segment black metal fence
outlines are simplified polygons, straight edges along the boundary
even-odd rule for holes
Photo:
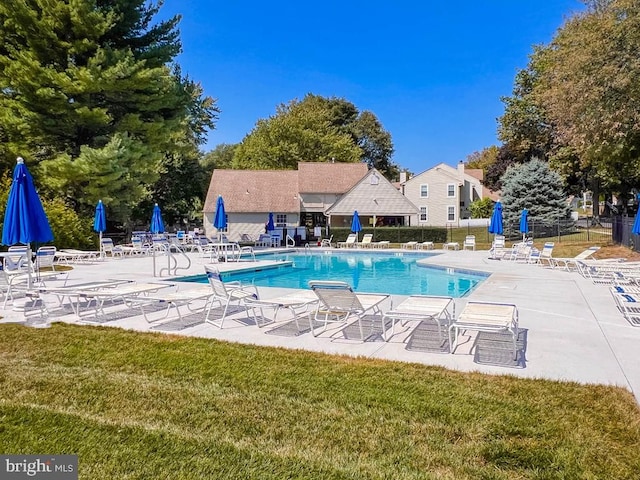
[[[526,236],[535,239],[546,239],[560,243],[565,242],[589,242],[606,243],[614,241],[613,236],[613,218],[597,219],[590,217],[583,217],[576,220],[560,220],[553,222],[544,222],[534,219],[529,219],[529,231]],[[488,239],[492,235],[488,234],[489,219],[485,225],[479,226],[476,221],[474,226],[461,227],[453,226],[447,227],[451,231],[448,237],[452,237],[452,231],[463,229],[469,234],[475,234],[477,237],[479,232],[485,231]],[[510,240],[521,239],[523,235],[519,230],[520,225],[518,221],[504,224],[504,235]]]
[[[626,216],[618,216],[613,218],[612,236],[613,242],[619,244],[630,247],[635,251],[640,251],[640,236],[632,234],[631,232],[635,218],[632,217]]]

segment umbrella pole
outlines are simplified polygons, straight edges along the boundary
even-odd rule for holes
[[[27,250],[26,252],[27,260],[28,282],[27,284],[28,286],[29,291],[32,287],[32,266],[31,257],[32,255],[30,243],[27,243]]]
[[[102,247],[102,231],[99,231],[99,243],[100,259],[103,260],[104,260],[104,253]]]

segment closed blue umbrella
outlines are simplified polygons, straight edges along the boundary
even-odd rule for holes
[[[497,201],[494,206],[492,215],[488,230],[491,234],[502,235],[503,233],[503,211],[501,202]]]
[[[94,216],[94,223],[93,227],[94,231],[98,232],[99,234],[100,255],[102,259],[103,254],[101,244],[102,246],[102,235],[106,230],[106,215],[104,206],[102,200],[100,200],[96,206]]]
[[[18,157],[8,198],[3,225],[2,238],[2,244],[6,245],[27,244],[27,258],[30,263],[31,257],[31,242],[38,242],[42,243],[52,241],[54,237],[49,224],[48,219],[34,185],[33,180],[22,158]],[[32,269],[28,268],[28,285],[30,289],[32,283],[31,274]]]
[[[227,226],[227,222],[225,208],[223,199],[221,195],[219,195],[217,201],[214,219],[213,226],[221,233]]]
[[[524,241],[526,234],[529,233],[528,216],[528,211],[525,207],[522,212],[521,216],[520,221],[519,231],[523,234],[523,241]]]
[[[267,227],[266,225],[267,232],[269,232],[275,230],[275,226],[274,222],[273,213],[269,213],[268,218]]]
[[[152,214],[150,231],[154,234],[164,233],[165,229],[160,208],[157,203],[156,203],[153,209],[153,213]]]
[[[640,208],[639,210],[636,214],[633,226],[631,232],[631,233],[636,235],[640,235]]]
[[[351,227],[351,231],[357,234],[362,230],[362,228],[357,210],[355,210],[353,215]],[[356,236],[356,238],[356,243],[358,240]]]

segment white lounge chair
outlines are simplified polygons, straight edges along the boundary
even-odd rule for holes
[[[348,235],[347,239],[343,242],[338,242],[338,248],[344,248],[355,247],[357,242],[357,234],[353,233]]]
[[[96,290],[78,289],[68,294],[69,298],[75,298],[75,312],[78,317],[85,318],[92,316],[97,319],[101,314],[104,315],[104,306],[107,301],[114,302],[119,300],[124,301],[129,309],[132,305],[130,300],[140,296],[149,294],[165,288],[174,288],[176,284],[168,283],[142,283],[128,282],[130,283],[121,284],[108,288],[101,288]]]
[[[56,259],[59,264],[64,263],[66,264],[80,262],[88,262],[96,260],[100,257],[100,251],[87,251],[75,249],[61,249],[56,252]]]
[[[506,251],[505,236],[503,235],[496,235],[493,240],[492,245],[489,252],[491,259],[502,259]]]
[[[44,268],[49,268],[53,271],[55,271],[55,256],[57,250],[55,246],[43,246],[39,247],[36,253],[36,269],[41,270]]]
[[[327,238],[321,240],[320,245],[322,247],[330,248],[332,245],[333,235],[331,235],[330,238],[327,239]]]
[[[511,304],[507,304],[487,302],[473,302],[469,301],[466,305],[458,317],[449,328],[451,351],[453,354],[457,347],[460,331],[472,330],[482,332],[506,332],[511,334],[514,359],[517,359],[517,341],[519,332],[518,327],[519,322],[517,306]],[[450,337],[453,331],[453,339]]]
[[[254,247],[259,247],[266,248],[271,247],[271,235],[267,234],[260,234],[259,238],[254,242]]]
[[[259,300],[257,288],[252,285],[244,285],[240,282],[223,282],[219,272],[216,268],[205,266],[205,270],[207,278],[212,290],[212,297],[206,310],[205,321],[221,329],[228,314],[230,306],[235,305],[247,310],[246,300]],[[213,307],[217,305],[223,308],[222,316],[218,319],[210,318],[212,313]]]
[[[620,292],[620,289],[615,287],[610,287],[610,291],[617,307],[627,321],[634,327],[640,327],[640,294],[629,291]]]
[[[176,312],[178,319],[183,319],[179,308],[185,305],[190,312],[194,312],[206,308],[213,294],[210,286],[206,285],[202,285],[195,288],[168,292],[159,291],[145,296],[137,297],[130,302],[139,306],[144,317],[149,323],[157,321],[167,317],[173,308]],[[148,306],[166,306],[166,309],[162,317],[150,320],[148,316]],[[198,302],[203,302],[205,303],[197,308]]]
[[[358,247],[363,248],[368,248],[373,246],[372,242],[373,234],[364,234],[362,239],[360,243],[359,242]]]
[[[552,254],[555,243],[553,242],[546,242],[541,250],[535,250],[531,252],[529,258],[527,262],[542,265],[547,264],[548,266],[552,266]]]
[[[463,250],[467,250],[468,249],[474,251],[475,251],[476,245],[476,239],[475,235],[467,235],[463,243]]]
[[[418,245],[418,242],[416,241],[411,241],[403,243],[401,245],[402,250],[403,249],[416,249]]]
[[[581,260],[586,260],[599,250],[601,248],[598,246],[592,246],[582,252],[574,257],[570,258],[560,258],[552,257],[550,261],[553,263],[553,268],[562,268],[566,270],[577,270],[577,262]]]
[[[382,323],[382,314],[380,306],[390,296],[385,294],[368,294],[364,293],[356,294],[347,283],[336,281],[309,281],[310,289],[317,295],[319,301],[314,314],[309,316],[312,335],[317,336],[326,330],[329,322],[336,322],[348,326],[349,320],[353,319],[358,323],[361,341],[365,341],[366,337],[364,333],[363,322],[364,316],[371,315],[377,317]],[[316,331],[315,326],[317,322],[322,323],[322,330]],[[375,324],[375,319],[371,323],[372,331]]]
[[[119,246],[115,246],[113,240],[107,237],[103,237],[101,241],[101,250],[104,257],[110,256],[113,258],[117,257],[121,257],[125,254],[123,248]]]

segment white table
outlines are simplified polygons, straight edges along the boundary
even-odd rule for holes
[[[407,298],[391,310],[386,312],[383,317],[383,336],[387,342],[395,335],[395,327],[397,322],[404,324],[411,321],[416,322],[430,321],[435,322],[438,326],[438,332],[440,343],[444,343],[445,337],[442,332],[442,326],[448,333],[448,328],[455,316],[455,303],[453,297],[439,296],[413,295]],[[389,336],[386,335],[385,327],[387,319],[391,319],[392,324]]]
[[[258,327],[262,327],[276,322],[278,313],[280,309],[288,309],[292,314],[297,327],[300,332],[301,329],[298,321],[304,313],[309,313],[311,307],[316,305],[319,300],[313,291],[303,290],[276,297],[256,300],[250,299],[245,302],[246,306],[251,310],[255,322]],[[260,310],[261,316],[264,320],[263,308],[270,308],[274,309],[274,316],[273,321],[261,323],[258,319],[258,315],[256,314],[256,310]]]

